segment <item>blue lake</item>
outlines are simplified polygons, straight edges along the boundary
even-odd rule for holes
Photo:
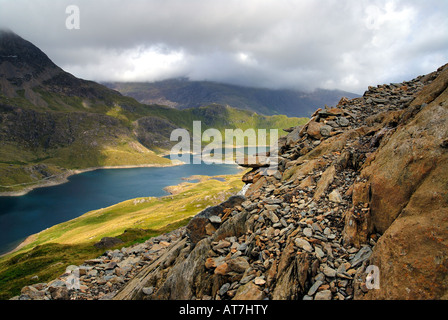
[[[182,179],[194,175],[206,175],[211,176],[241,173],[240,169],[237,165],[215,164],[208,165],[202,162],[201,164],[187,164],[179,166],[158,168],[102,169],[71,176],[68,183],[55,186],[35,189],[27,194],[19,197],[0,197],[0,254],[5,253],[13,249],[28,236],[52,226],[77,217],[89,211],[106,207],[132,198],[153,196],[157,197],[167,195],[163,189],[164,187],[181,183]]]

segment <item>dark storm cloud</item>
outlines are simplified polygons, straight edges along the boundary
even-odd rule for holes
[[[448,10],[448,2],[444,0],[411,1],[385,0],[370,1],[364,0],[335,1],[331,0],[265,0],[226,1],[208,0],[106,0],[61,1],[47,0],[0,0],[0,23],[40,47],[60,66],[79,77],[97,80],[151,81],[182,76],[198,79],[222,81],[251,86],[308,88],[338,88],[361,93],[368,85],[404,80],[432,71],[448,60],[448,24],[445,14]],[[80,8],[80,30],[66,30],[66,6],[74,4]]]

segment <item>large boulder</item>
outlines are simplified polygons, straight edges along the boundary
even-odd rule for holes
[[[189,300],[198,293],[202,293],[208,291],[210,285],[208,275],[205,271],[205,264],[207,253],[211,248],[209,239],[204,239],[198,243],[185,259],[175,264],[168,273],[164,282],[151,298],[158,300]]]
[[[252,282],[250,282],[240,287],[239,288],[233,300],[253,300],[251,301],[259,300],[263,300],[265,296],[265,293],[261,290],[259,286],[258,286]]]
[[[98,249],[104,249],[111,248],[120,244],[124,243],[121,239],[113,237],[104,237],[98,242],[94,244],[94,248],[95,247]]]
[[[294,127],[292,131],[286,136],[286,145],[290,147],[294,147],[300,140],[301,138],[300,133],[303,128],[303,126],[296,126],[298,127]]]
[[[408,108],[414,116],[404,111],[395,133],[382,142],[372,161],[362,170],[361,177],[365,182],[357,189],[360,194],[354,194],[352,198],[368,202],[372,226],[376,231],[383,234],[375,248],[368,264],[378,266],[380,274],[380,289],[363,290],[361,279],[354,298],[359,299],[448,299],[448,199],[447,195],[448,167],[448,154],[444,143],[448,138],[448,68],[439,77],[420,94]]]
[[[318,140],[322,138],[321,131],[322,126],[323,128],[323,124],[320,123],[315,121],[311,121],[308,123],[307,130],[308,135],[312,137],[313,138]]]
[[[213,219],[211,220],[212,217],[218,216],[218,217],[223,215],[226,209],[230,209],[241,204],[246,199],[243,195],[231,196],[228,200],[218,205],[206,208],[190,220],[186,228],[186,233],[192,243],[195,244],[202,240],[210,235],[207,226],[211,223],[213,223]]]

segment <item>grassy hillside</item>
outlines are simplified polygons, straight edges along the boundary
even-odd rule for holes
[[[279,137],[287,133],[281,129],[305,123],[307,118],[289,118],[283,115],[269,116],[259,115],[250,111],[215,105],[205,107],[179,110],[157,105],[151,106],[140,105],[134,101],[135,105],[134,109],[116,104],[103,114],[98,106],[96,112],[62,111],[38,111],[34,109],[0,104],[0,183],[0,192],[18,191],[40,183],[45,179],[65,173],[69,170],[106,166],[135,165],[169,165],[170,161],[157,155],[157,153],[169,150],[174,143],[169,141],[172,130],[180,127],[192,131],[193,121],[201,121],[203,131],[209,128],[217,128],[224,138],[225,129],[266,129],[269,137],[269,129],[277,129]]]
[[[309,118],[288,117],[284,115],[264,116],[251,111],[238,109],[223,105],[213,104],[208,106],[181,110],[160,106],[155,106],[147,110],[148,114],[163,119],[168,120],[173,123],[178,127],[185,128],[191,132],[193,128],[193,121],[201,121],[201,131],[211,128],[218,129],[223,137],[226,129],[242,129],[243,131],[247,129],[266,129],[269,138],[269,133],[270,129],[276,129],[279,137],[288,134],[282,129],[303,124],[307,122]]]
[[[79,79],[62,72],[32,88],[18,89],[16,95],[8,96],[0,92],[0,192],[13,192],[37,185],[55,176],[67,174],[67,170],[82,169],[93,167],[129,165],[170,165],[170,160],[158,156],[158,152],[166,152],[174,143],[170,141],[170,133],[177,128],[185,128],[192,131],[193,121],[201,121],[203,131],[209,128],[216,128],[224,135],[225,129],[268,129],[278,129],[279,136],[286,134],[281,129],[304,123],[306,118],[289,118],[283,115],[265,116],[253,112],[215,104],[203,107],[179,110],[160,105],[144,105],[131,98],[93,82]]]
[[[125,241],[118,248],[147,240],[149,238],[175,229],[188,223],[189,219],[208,206],[219,204],[231,195],[240,190],[243,185],[240,174],[233,176],[220,176],[226,181],[220,181],[203,176],[198,183],[183,183],[178,193],[160,198],[141,198],[129,200],[109,207],[89,212],[75,219],[54,226],[31,237],[29,243],[16,252],[8,254],[0,259],[0,299],[7,299],[18,294],[23,286],[53,279],[63,273],[68,265],[75,264],[81,264],[84,260],[97,257],[105,251],[96,249],[93,245],[104,237],[117,237]],[[40,279],[31,280],[36,274]]]
[[[6,192],[17,191],[30,186],[40,184],[43,179],[47,179],[55,175],[65,174],[68,170],[81,169],[93,167],[128,165],[171,165],[170,160],[157,156],[154,152],[142,145],[134,135],[128,124],[116,114],[112,116],[105,114],[78,112],[37,111],[30,108],[25,108],[18,106],[0,105],[0,192]]]

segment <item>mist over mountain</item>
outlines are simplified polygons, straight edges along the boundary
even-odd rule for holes
[[[309,92],[305,91],[286,89],[274,89],[247,87],[208,81],[191,81],[185,78],[180,78],[154,82],[109,82],[104,84],[110,88],[117,90],[123,94],[134,98],[144,104],[160,104],[170,106],[174,108],[181,109],[203,106],[215,103],[252,111],[266,115],[282,114],[295,117],[308,117],[318,107],[326,105],[336,105],[342,97],[353,98],[360,96],[353,93],[337,90],[317,89]]]

